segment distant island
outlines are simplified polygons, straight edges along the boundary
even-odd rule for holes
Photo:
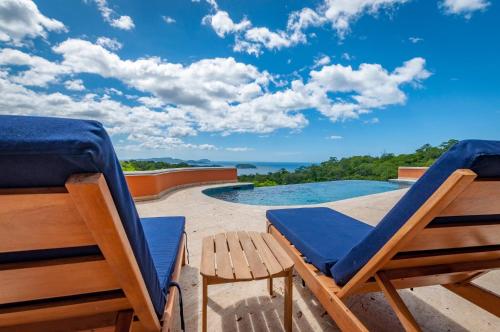
[[[136,159],[139,161],[147,161],[162,162],[170,164],[179,164],[183,163],[190,164],[210,164],[213,162],[212,161],[208,159],[190,160],[184,160],[176,158],[166,157],[160,157],[158,158]]]
[[[256,186],[268,186],[316,182],[338,180],[359,179],[366,180],[378,180],[385,181],[392,178],[397,178],[398,166],[430,166],[445,152],[459,141],[452,139],[437,146],[433,146],[429,144],[424,145],[413,153],[396,155],[395,154],[385,153],[378,157],[370,156],[355,156],[339,159],[332,157],[327,161],[315,165],[300,167],[292,173],[284,169],[277,172],[265,174],[239,175],[238,180],[242,182],[252,182]]]
[[[164,169],[178,168],[201,167],[220,167],[220,165],[214,164],[208,159],[194,160],[185,161],[180,159],[166,157],[164,158],[159,158],[128,160],[124,160],[120,161],[121,166],[123,171],[150,171]]]
[[[234,166],[238,169],[255,169],[258,167],[252,164],[246,163],[240,163],[242,164],[237,164]]]

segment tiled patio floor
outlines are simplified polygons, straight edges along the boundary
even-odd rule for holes
[[[265,211],[269,208],[262,206],[254,206],[229,203],[206,196],[200,191],[207,186],[189,188],[177,191],[157,201],[137,203],[141,217],[168,215],[184,215],[187,219],[186,229],[189,237],[190,264],[183,269],[181,279],[183,293],[187,331],[201,330],[201,282],[199,271],[202,237],[223,231],[238,230],[265,231]],[[275,285],[277,295],[273,298],[268,296],[265,281],[213,286],[209,287],[208,331],[282,331],[283,293],[283,285],[281,280],[276,280]],[[425,331],[500,331],[500,319],[469,303],[439,286],[430,287],[401,291],[402,297],[417,320]],[[335,324],[310,292],[301,286],[300,278],[295,277],[294,284],[293,327],[294,331],[333,331],[338,330]],[[348,303],[350,307],[369,329],[375,331],[398,331],[402,330],[396,317],[381,294],[372,293],[351,298]],[[403,190],[323,204],[373,225],[399,200],[404,190]],[[478,284],[500,294],[500,271],[495,271],[477,280]]]

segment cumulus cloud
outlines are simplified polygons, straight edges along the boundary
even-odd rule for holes
[[[212,145],[198,145],[187,143],[177,137],[169,136],[169,130],[176,127],[179,120],[167,110],[160,112],[153,111],[143,106],[131,107],[111,99],[93,94],[88,94],[82,97],[72,97],[59,93],[46,93],[32,90],[11,81],[5,72],[0,72],[0,93],[2,97],[0,101],[0,114],[14,114],[92,119],[103,122],[111,136],[120,135],[125,135],[128,141],[127,145],[118,144],[118,148],[130,150],[155,149],[168,149],[189,148],[206,150],[216,148]]]
[[[324,66],[330,63],[331,62],[331,58],[329,56],[325,55],[322,56],[318,57],[317,56],[314,60],[313,68],[316,68]]]
[[[243,31],[250,27],[251,23],[245,17],[240,23],[236,23],[230,18],[228,13],[224,11],[218,11],[213,15],[208,15],[203,18],[202,23],[206,24],[211,26],[219,37],[225,37],[226,34],[238,32]]]
[[[419,37],[409,37],[408,39],[411,43],[416,44],[422,42],[423,42],[424,39]]]
[[[390,105],[405,104],[407,97],[401,88],[405,84],[417,85],[423,80],[428,78],[431,74],[425,68],[425,60],[421,58],[413,58],[391,72],[386,71],[380,64],[361,64],[358,69],[354,69],[350,66],[334,65],[326,66],[317,71],[312,71],[310,80],[307,85],[308,89],[328,100],[327,93],[334,93],[349,94],[349,99],[338,98],[318,105],[318,109],[326,116],[333,120],[349,118],[356,118],[361,114],[369,112],[374,109],[383,108]]]
[[[343,136],[337,135],[330,135],[332,136],[328,136],[327,139],[334,140],[338,140],[343,139]]]
[[[322,15],[326,20],[337,32],[342,39],[350,30],[351,24],[361,16],[365,14],[376,14],[385,9],[391,9],[398,5],[408,2],[410,0],[325,0],[323,4],[320,8]]]
[[[102,121],[113,135],[120,134],[142,148],[160,148],[166,146],[179,146],[189,148],[211,148],[206,146],[191,145],[183,141],[182,137],[195,135],[199,132],[210,132],[225,135],[233,133],[257,133],[264,134],[283,128],[298,131],[309,123],[303,112],[314,108],[333,121],[338,121],[355,118],[362,114],[397,104],[405,104],[407,97],[403,89],[404,85],[417,86],[431,74],[425,69],[425,59],[415,58],[390,71],[377,64],[362,64],[357,68],[335,64],[326,64],[311,71],[308,77],[277,84],[271,74],[252,65],[239,62],[232,58],[217,58],[200,60],[187,65],[169,62],[157,57],[133,59],[123,59],[115,53],[101,46],[82,39],[69,39],[51,48],[62,60],[53,62],[18,50],[6,49],[0,51],[0,91],[3,99],[0,111],[21,114],[54,115],[91,118]],[[133,99],[139,106],[126,105],[112,97],[124,95],[120,90],[108,89],[103,95],[89,93],[83,96],[72,97],[59,93],[44,93],[30,89],[30,86],[46,87],[63,79],[77,81],[78,74],[92,74],[118,80],[139,96]],[[78,86],[78,82],[72,82],[70,86]],[[10,70],[19,66],[18,70]]]
[[[484,11],[490,4],[490,2],[486,0],[445,0],[440,3],[440,6],[446,14],[462,15],[469,20],[471,18],[473,13],[477,11]]]
[[[100,37],[96,40],[96,44],[113,51],[119,50],[124,46],[120,42],[113,38],[104,37]]]
[[[172,24],[177,22],[176,21],[174,18],[167,16],[163,15],[165,16],[162,16],[163,21],[168,24]]]
[[[129,30],[134,29],[135,25],[131,17],[125,15],[119,16],[114,10],[110,8],[106,0],[94,0],[101,15],[106,22],[112,26],[119,29],[125,30]]]
[[[211,26],[218,36],[223,37],[232,33],[235,37],[234,51],[257,55],[261,54],[263,48],[270,50],[277,50],[294,46],[300,44],[307,43],[307,35],[304,31],[311,27],[316,27],[328,24],[336,31],[339,38],[343,39],[350,30],[351,24],[361,16],[367,14],[374,15],[384,10],[389,10],[410,0],[324,0],[317,8],[313,9],[306,7],[298,11],[294,11],[289,14],[285,29],[273,31],[266,27],[256,27],[252,25],[251,21],[245,18],[239,23],[235,23],[226,11],[220,10],[215,0],[206,0],[211,4],[213,13],[204,17],[203,23]]]
[[[74,80],[68,80],[64,82],[65,88],[69,90],[77,91],[81,91],[85,90],[85,87],[82,80],[80,79],[76,79]]]
[[[20,71],[11,77],[11,81],[24,85],[31,86],[46,87],[48,84],[57,82],[60,75],[69,73],[69,69],[57,63],[54,63],[38,56],[34,56],[15,49],[5,48],[0,50],[0,67],[4,66],[15,67],[26,67],[29,69]]]
[[[18,45],[22,44],[24,39],[40,37],[47,38],[47,31],[63,32],[67,30],[63,23],[55,19],[49,18],[43,15],[33,1],[29,0],[2,0],[0,3],[0,41]]]

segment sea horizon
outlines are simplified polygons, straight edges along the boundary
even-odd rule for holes
[[[225,166],[235,166],[238,164],[251,164],[257,167],[255,168],[244,168],[246,169],[238,168],[238,175],[266,174],[272,172],[276,172],[282,169],[292,172],[301,167],[316,164],[311,162],[280,162],[246,161],[213,161],[213,163],[218,165]]]

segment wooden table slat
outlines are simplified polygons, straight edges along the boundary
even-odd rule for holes
[[[240,281],[249,281],[253,279],[263,279],[268,278],[268,285],[271,296],[273,292],[272,286],[274,277],[285,277],[284,327],[287,332],[292,331],[292,301],[293,277],[292,273],[293,261],[270,234],[240,231],[236,232],[221,233],[211,237],[204,238],[202,244],[202,256],[200,272],[203,276],[202,309],[202,331],[207,332],[208,285],[222,284]]]
[[[262,260],[270,274],[271,275],[277,274],[283,271],[283,269],[268,247],[265,241],[261,238],[261,233],[255,232],[248,232],[251,239],[258,251]]]
[[[241,231],[237,233],[242,247],[246,257],[252,273],[254,279],[259,279],[269,277],[269,273],[268,273],[267,269],[261,260],[248,234]]]
[[[202,242],[202,257],[200,269],[200,274],[207,276],[215,276],[215,259],[214,242],[213,237],[209,236],[204,238]]]
[[[252,280],[252,276],[247,262],[243,251],[240,244],[238,236],[236,232],[228,232],[226,235],[230,253],[231,258],[233,265],[234,270],[235,278],[239,280]]]
[[[279,244],[276,241],[271,234],[267,233],[263,233],[262,237],[284,270],[287,270],[292,268],[294,264],[292,260]]]
[[[227,246],[226,234],[222,233],[215,235],[215,244],[216,266],[216,273],[218,277],[225,279],[234,279],[233,271],[229,254]]]

